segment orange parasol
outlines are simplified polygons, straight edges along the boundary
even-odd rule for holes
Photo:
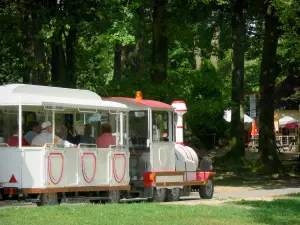
[[[258,136],[257,125],[256,124],[256,120],[254,120],[252,124],[252,128],[251,133],[252,136]]]

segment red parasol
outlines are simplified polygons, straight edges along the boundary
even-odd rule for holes
[[[290,129],[297,128],[299,126],[299,122],[291,122],[286,124],[282,127],[285,128]]]
[[[257,125],[256,126],[256,121],[254,120],[252,124],[252,128],[251,133],[252,136],[258,136]]]

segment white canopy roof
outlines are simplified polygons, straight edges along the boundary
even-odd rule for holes
[[[64,88],[45,86],[34,85],[20,84],[12,84],[8,85],[0,86],[0,106],[16,106],[20,104],[24,106],[56,106],[60,107],[76,109],[80,108],[85,109],[92,109],[117,110],[128,111],[127,106],[123,104],[110,101],[104,101],[100,96],[95,93],[91,91],[87,90]]]
[[[285,125],[289,123],[298,122],[298,120],[290,116],[285,116],[279,119],[279,125]]]
[[[227,122],[231,122],[231,110],[227,110],[224,112],[224,116],[223,117]],[[253,121],[253,119],[247,115],[245,113],[244,116],[244,123],[252,123]]]

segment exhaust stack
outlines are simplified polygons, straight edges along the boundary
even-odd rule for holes
[[[175,109],[176,114],[177,112],[177,116],[176,133],[176,144],[179,144],[184,146],[183,133],[183,115],[187,112],[187,108],[185,102],[181,100],[177,101],[173,101],[172,104],[172,105]]]

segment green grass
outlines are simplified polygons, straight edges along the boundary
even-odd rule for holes
[[[66,225],[70,224],[74,225],[79,224],[81,225],[86,224],[170,224],[174,225],[181,224],[272,224],[300,224],[300,218],[299,214],[300,204],[300,195],[288,195],[281,198],[270,202],[260,201],[242,201],[213,206],[211,205],[195,205],[191,206],[175,205],[168,205],[145,203],[106,205],[93,205],[89,204],[83,205],[66,205],[46,207],[30,208],[18,208],[0,209],[0,224],[45,224]]]

